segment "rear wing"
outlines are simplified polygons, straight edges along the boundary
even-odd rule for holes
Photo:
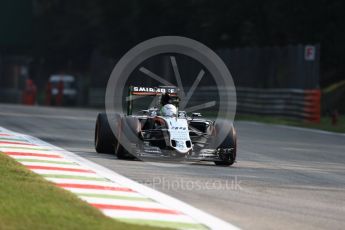
[[[179,89],[177,87],[173,86],[163,86],[155,87],[135,86],[130,86],[129,89],[127,103],[127,115],[131,115],[132,114],[133,104],[133,96],[159,96],[163,94],[167,93],[171,96],[177,96],[178,94]]]

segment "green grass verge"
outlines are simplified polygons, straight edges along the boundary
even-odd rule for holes
[[[0,152],[0,229],[4,230],[9,229],[36,229],[34,230],[47,229],[124,229],[128,230],[133,229],[157,229],[159,228],[148,227],[120,222],[105,216],[98,210],[92,207],[78,198],[73,194],[55,186],[38,175],[34,174],[12,159]]]
[[[245,115],[236,115],[236,120],[254,121],[259,122],[271,124],[275,124],[286,125],[301,127],[317,129],[335,132],[344,133],[345,133],[345,115],[340,116],[337,125],[332,125],[331,118],[329,117],[322,117],[320,123],[313,123],[309,122],[283,118],[277,117],[267,116]]]

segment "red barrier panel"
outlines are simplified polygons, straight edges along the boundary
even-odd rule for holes
[[[321,91],[318,89],[314,89],[316,90],[305,90],[305,105],[304,110],[306,113],[306,119],[311,122],[314,122],[319,123],[321,118],[321,108],[320,103],[321,105]]]
[[[28,105],[34,105],[36,102],[37,89],[35,85],[32,80],[28,79],[26,82],[25,88],[23,92],[23,96],[22,100],[23,104]]]

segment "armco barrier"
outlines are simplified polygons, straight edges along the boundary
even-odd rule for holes
[[[237,112],[239,113],[263,115],[274,115],[301,119],[313,122],[320,122],[320,103],[321,93],[319,89],[306,90],[302,89],[268,89],[246,88],[240,87],[236,89],[237,93]]]
[[[187,107],[197,106],[206,102],[215,101],[219,101],[219,98],[226,92],[232,94],[234,101],[237,96],[237,104],[236,113],[243,114],[268,115],[299,119],[314,122],[320,122],[320,101],[321,93],[319,89],[303,90],[305,89],[268,88],[270,89],[238,87],[232,89],[217,87],[207,87],[203,86],[196,89],[189,101]],[[89,104],[92,106],[104,106],[104,89],[93,89],[90,93]],[[213,107],[208,109],[211,111],[217,110],[217,107]],[[184,88],[185,93],[189,92],[189,88]],[[149,103],[144,103],[146,108]],[[140,103],[136,103],[140,108]]]
[[[236,111],[237,114],[244,114],[265,115],[278,116],[299,119],[314,122],[320,122],[320,101],[321,93],[319,89],[306,90],[302,89],[284,88],[256,88],[238,87],[229,89],[218,87],[200,87],[195,91],[188,104],[188,106],[193,106],[204,103],[211,100],[218,100],[223,93],[222,92],[226,91],[234,96],[236,90],[236,97],[233,97],[236,101],[237,106]],[[188,92],[188,88],[185,88],[185,92]]]

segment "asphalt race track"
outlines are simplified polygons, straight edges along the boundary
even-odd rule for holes
[[[94,128],[97,111],[95,110],[42,107],[30,107],[0,104],[0,126],[15,131],[31,135],[68,150],[139,182],[168,194],[244,229],[344,229],[345,222],[345,135],[323,133],[300,129],[246,122],[235,122],[238,135],[238,162],[232,167],[218,167],[211,163],[203,163],[179,165],[164,164],[160,165],[138,161],[130,161],[118,160],[113,155],[97,154],[93,147]]]

